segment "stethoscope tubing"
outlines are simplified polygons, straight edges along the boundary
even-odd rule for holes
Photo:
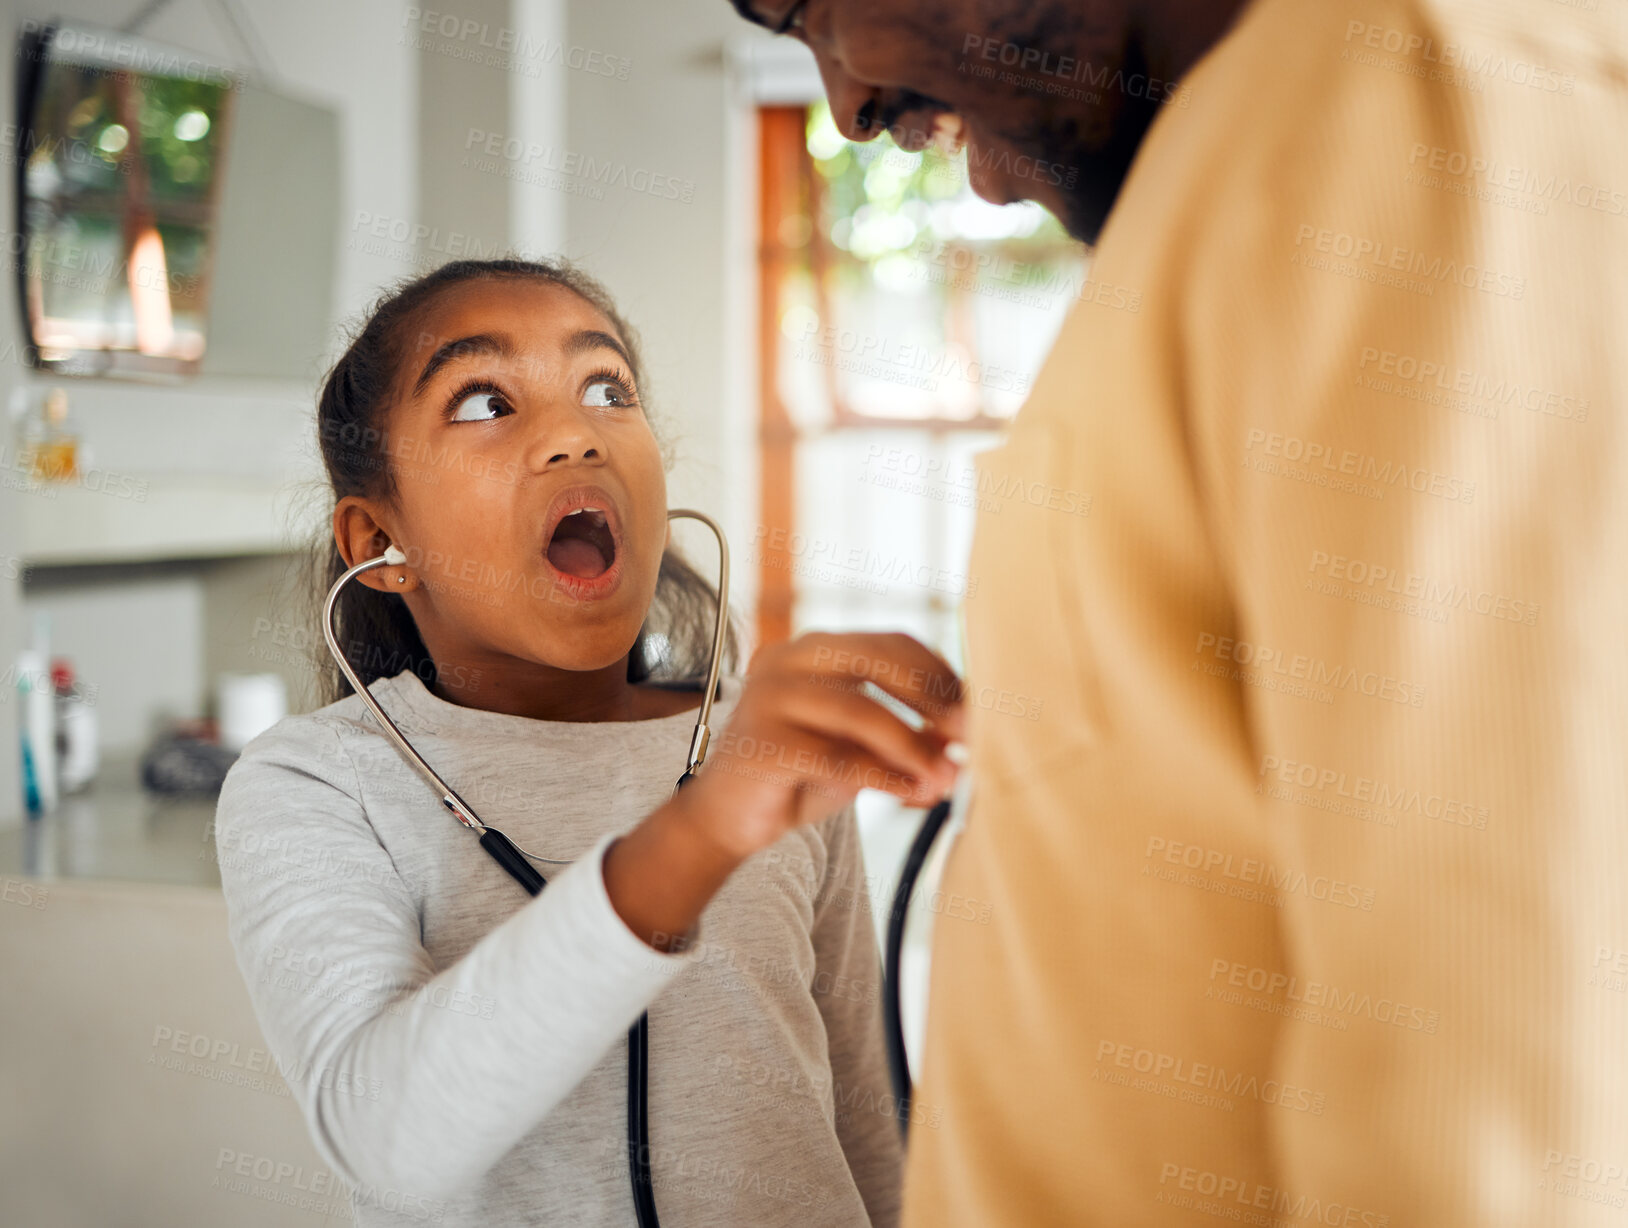
[[[534,898],[547,883],[532,861],[565,866],[570,862],[529,855],[499,830],[484,824],[475,812],[419,753],[362,682],[339,645],[332,621],[338,598],[346,583],[376,567],[402,564],[406,557],[393,547],[384,554],[353,565],[334,581],[324,601],[322,624],[325,642],[333,659],[387,737],[431,787],[458,822],[477,834],[481,847]],[[643,1013],[628,1032],[627,1131],[629,1171],[636,1218],[640,1228],[659,1228],[650,1165],[648,1094],[649,1012]],[[716,537],[719,551],[718,596],[707,678],[684,769],[674,793],[686,783],[704,760],[710,739],[710,716],[719,681],[727,634],[730,561],[727,539],[718,523],[706,514],[690,509],[671,509],[667,518],[690,518],[704,523]]]
[[[570,864],[526,853],[498,829],[485,825],[474,811],[416,750],[358,677],[338,643],[332,620],[338,597],[345,585],[368,570],[398,562],[385,554],[356,564],[336,579],[325,599],[322,624],[325,641],[333,659],[386,735],[460,823],[477,833],[481,847],[532,896],[540,894],[547,882],[532,862]],[[900,980],[904,933],[915,885],[933,846],[952,814],[948,797],[930,809],[907,854],[889,913],[884,955],[884,1028],[888,1068],[901,1133],[907,1137],[913,1088],[903,1030]],[[639,1228],[659,1228],[649,1163],[648,1118],[648,1013],[643,1013],[628,1032],[628,1137],[630,1178]],[[709,515],[688,509],[672,509],[667,517],[698,519],[714,533],[719,549],[718,600],[706,684],[679,787],[683,786],[704,759],[710,739],[710,713],[717,690],[726,639],[730,561],[727,541],[721,527]]]
[[[908,1138],[913,1090],[908,1054],[903,1031],[901,972],[903,944],[909,907],[917,880],[934,844],[951,816],[951,799],[945,798],[930,808],[907,853],[889,913],[884,952],[884,1028],[889,1075],[901,1134]]]
[[[374,568],[397,564],[387,553],[354,565],[337,578],[325,598],[322,621],[323,636],[333,659],[389,739],[439,796],[441,802],[461,824],[482,835],[487,829],[475,812],[417,751],[361,681],[338,643],[332,620],[340,592],[352,579]],[[710,716],[718,685],[727,630],[730,558],[727,540],[720,525],[709,515],[690,509],[670,509],[668,519],[688,518],[700,521],[714,533],[719,549],[718,596],[707,679],[685,766],[686,779],[704,760],[710,737]],[[570,862],[536,856],[534,860],[565,866]]]

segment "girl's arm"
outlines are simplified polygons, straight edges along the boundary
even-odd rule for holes
[[[266,1038],[303,1110],[320,1153],[349,1182],[417,1199],[445,1198],[473,1184],[576,1086],[688,961],[674,951],[733,868],[792,828],[842,809],[865,786],[922,802],[947,791],[956,773],[945,747],[963,728],[958,679],[941,659],[905,635],[808,635],[758,651],[750,680],[698,779],[617,842],[603,841],[450,967],[437,974],[423,946],[417,908],[363,812],[356,773],[332,724],[294,721],[257,738],[229,774],[217,809],[217,842],[232,939]],[[873,682],[929,717],[933,728],[916,732],[858,690],[861,680]]]
[[[899,1116],[909,1110],[895,1105],[888,1072],[881,1005],[882,981],[881,966],[854,813],[851,807],[825,823],[827,858],[825,878],[814,900],[813,944],[816,957],[815,1000],[826,1024],[838,1137],[874,1228],[895,1228],[900,1211],[903,1152]]]
[[[439,974],[423,946],[418,909],[361,809],[354,769],[335,728],[326,722],[299,720],[262,735],[229,773],[218,804],[216,840],[233,944],[267,1043],[305,1117],[320,1155],[365,1197],[401,1199],[425,1212],[479,1180],[579,1083],[687,962],[686,956],[658,953],[627,929],[607,899],[601,868],[604,841]],[[506,875],[500,887],[525,898]]]

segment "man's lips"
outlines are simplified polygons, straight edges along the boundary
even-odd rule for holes
[[[1006,204],[1013,199],[1008,189],[984,156],[976,141],[971,125],[960,113],[942,109],[932,114],[930,126],[917,148],[932,144],[945,158],[954,158],[965,151],[968,181],[976,195],[991,203]]]
[[[886,130],[896,146],[905,152],[917,152],[935,145],[945,156],[952,157],[961,149],[962,120],[958,115],[943,108],[925,112],[918,110],[901,115]]]
[[[919,104],[900,114],[887,129],[895,144],[904,151],[916,152],[934,145],[945,158],[954,158],[965,151],[968,181],[975,194],[989,203],[1004,205],[1022,198],[1023,193],[1013,191],[1013,185],[997,168],[987,149],[979,141],[971,123],[961,114],[922,96],[916,95]]]
[[[967,128],[961,116],[953,112],[940,112],[934,116],[930,135],[933,142],[945,156],[952,157],[964,147],[968,138]]]

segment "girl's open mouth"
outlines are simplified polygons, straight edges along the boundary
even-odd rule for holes
[[[620,510],[612,495],[601,486],[585,484],[562,490],[554,497],[544,518],[547,534],[541,553],[552,575],[551,591],[557,599],[573,603],[605,599],[618,589],[624,568],[622,564],[622,524]]]
[[[553,567],[563,574],[585,580],[597,579],[610,569],[616,559],[616,545],[605,512],[589,505],[560,518],[546,549],[546,556]]]

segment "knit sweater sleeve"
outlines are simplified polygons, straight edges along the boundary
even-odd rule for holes
[[[609,835],[447,968],[437,969],[423,945],[419,910],[364,810],[355,771],[339,733],[330,722],[294,717],[255,740],[228,774],[217,809],[216,842],[233,946],[266,1040],[325,1161],[354,1187],[392,1189],[425,1202],[451,1197],[478,1181],[575,1087],[690,959],[651,950],[621,922],[606,894],[601,865]]]

